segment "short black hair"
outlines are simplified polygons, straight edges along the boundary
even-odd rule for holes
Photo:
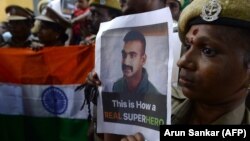
[[[143,51],[145,54],[146,46],[146,40],[143,34],[140,32],[136,30],[132,30],[128,32],[123,39],[123,40],[125,43],[129,41],[132,41],[137,40],[141,41],[141,42],[143,45]]]

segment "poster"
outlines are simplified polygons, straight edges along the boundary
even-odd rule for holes
[[[128,135],[134,134],[140,132],[144,135],[147,140],[154,141],[159,140],[159,125],[170,124],[171,108],[171,78],[173,61],[171,45],[171,40],[173,33],[171,14],[169,8],[162,9],[144,13],[118,17],[111,21],[101,24],[97,37],[96,46],[95,70],[102,81],[102,85],[99,90],[100,94],[97,107],[97,132],[104,133],[110,133]]]

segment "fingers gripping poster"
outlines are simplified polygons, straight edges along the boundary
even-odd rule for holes
[[[159,133],[160,125],[170,124],[171,107],[170,106],[171,88],[170,88],[172,69],[172,57],[171,40],[173,32],[172,23],[172,17],[168,8],[163,9],[150,12],[119,17],[109,22],[102,23],[97,36],[96,47],[96,55],[95,70],[102,81],[102,85],[99,90],[100,94],[97,107],[97,132],[104,133],[110,133],[128,135],[134,134],[140,132],[144,135],[146,139],[152,141],[159,140]]]

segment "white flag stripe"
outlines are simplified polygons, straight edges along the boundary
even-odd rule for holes
[[[53,85],[53,92],[55,93],[63,91],[64,94],[57,94],[49,93],[48,90],[52,85],[20,85],[12,84],[0,83],[0,114],[9,115],[18,115],[38,117],[57,117],[73,119],[86,119],[88,116],[88,112],[87,105],[85,105],[84,109],[80,110],[84,100],[84,95],[83,91],[77,92],[74,91],[77,85]],[[58,106],[55,106],[55,102]],[[56,111],[53,110],[56,109]],[[47,89],[47,94],[46,92]]]

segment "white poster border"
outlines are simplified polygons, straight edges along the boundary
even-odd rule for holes
[[[166,22],[168,23],[169,39],[169,59],[167,63],[168,63],[168,84],[166,84],[166,86],[168,91],[167,98],[167,124],[171,124],[171,81],[173,61],[173,51],[172,47],[174,46],[173,39],[173,25],[172,16],[169,8],[167,7],[161,9],[143,13],[117,17],[111,21],[103,23],[101,23],[99,32],[98,32],[96,40],[95,57],[95,71],[100,77],[101,69],[101,60],[100,62],[101,56],[101,35],[106,31],[111,29],[115,29],[129,27],[145,26],[150,25],[158,24]],[[136,128],[131,128],[131,125],[128,125],[116,123],[106,123],[104,122],[102,126],[97,126],[97,132],[100,133],[104,133],[102,132],[108,133],[119,134],[119,133],[115,131],[123,131],[124,136],[125,135],[130,135],[139,132],[143,133],[143,134],[147,140],[152,141],[159,141],[159,136],[160,136],[159,132],[148,128],[140,127],[140,131]],[[103,110],[102,95],[100,94],[98,99],[97,114],[97,125],[103,121],[104,121],[103,116]],[[99,87],[99,92],[101,92],[103,87]],[[116,127],[116,129],[112,128],[106,128],[109,127]],[[120,125],[118,126],[113,126],[115,125]],[[123,130],[125,129],[130,129],[128,130]]]

